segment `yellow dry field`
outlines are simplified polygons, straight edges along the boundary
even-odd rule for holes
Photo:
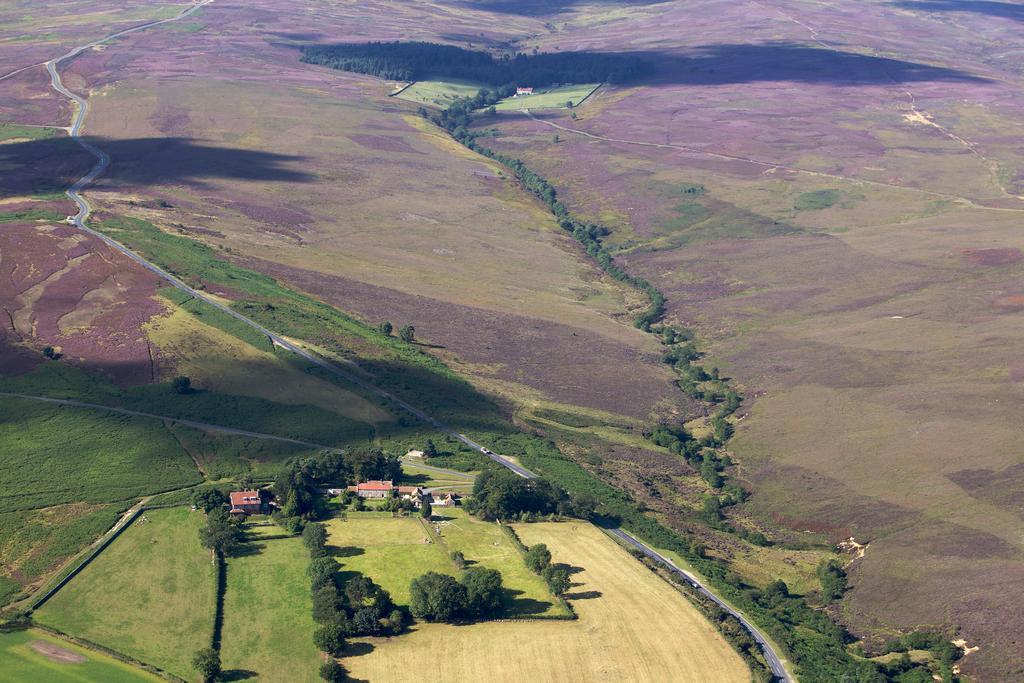
[[[572,603],[580,618],[576,621],[534,621],[490,622],[465,626],[417,623],[412,633],[391,639],[373,639],[370,653],[342,660],[354,678],[373,681],[399,680],[406,676],[410,662],[432,662],[446,679],[458,681],[486,680],[490,683],[529,681],[713,681],[720,683],[751,680],[749,669],[732,648],[687,600],[589,523],[572,522],[519,525],[516,529],[525,544],[547,543],[554,560],[583,570],[573,574]]]
[[[163,360],[172,360],[177,373],[188,376],[199,386],[219,393],[251,396],[291,405],[313,405],[358,421],[373,424],[389,421],[390,417],[384,410],[355,393],[347,391],[330,382],[313,377],[289,365],[271,353],[260,350],[219,329],[205,324],[185,310],[176,309],[170,315],[157,319],[149,325],[148,338],[159,350]]]

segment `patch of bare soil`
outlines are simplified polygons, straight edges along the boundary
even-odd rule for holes
[[[81,664],[87,661],[86,657],[76,652],[72,651],[50,642],[41,640],[34,640],[29,645],[34,651],[53,662],[63,664]]]

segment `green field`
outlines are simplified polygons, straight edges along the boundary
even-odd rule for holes
[[[311,613],[312,606],[308,580],[305,571],[310,558],[299,537],[260,538],[264,536],[278,536],[280,529],[270,525],[254,527],[253,553],[227,560],[227,588],[225,598],[221,654],[224,671],[234,680],[257,680],[265,682],[311,683],[317,680],[320,656],[311,638],[315,627]]]
[[[330,544],[340,549],[343,579],[359,573],[367,575],[389,592],[398,604],[407,604],[409,599],[409,584],[412,579],[430,570],[457,576],[458,572],[450,560],[450,554],[457,550],[462,552],[470,565],[475,563],[501,571],[506,589],[508,616],[565,615],[564,610],[555,604],[544,583],[527,569],[518,550],[497,524],[479,521],[460,509],[436,509],[431,526],[440,528],[440,535],[426,528],[418,517],[397,518],[377,513],[349,513],[346,519],[329,521]]]
[[[0,425],[0,470],[5,473],[0,489],[0,604],[6,603],[25,588],[33,587],[59,564],[106,531],[133,500],[147,494],[195,484],[203,480],[191,460],[167,429],[158,421],[0,397],[0,406],[5,418]]]
[[[446,108],[456,99],[466,97],[473,97],[484,85],[467,81],[417,81],[394,97],[422,104]]]
[[[550,88],[539,88],[535,90],[533,95],[527,96],[506,98],[494,106],[497,111],[517,111],[525,109],[550,109],[565,108],[567,102],[571,101],[573,106],[577,105],[597,89],[602,84],[576,84]]]
[[[0,427],[0,469],[6,473],[0,492],[0,513],[64,504],[73,501],[100,503],[125,500],[146,494],[199,483],[201,477],[189,458],[160,422],[148,419],[101,413],[92,410],[54,406],[24,400],[0,398],[4,419]]]
[[[52,137],[56,134],[56,129],[52,128],[45,128],[5,123],[0,123],[0,142],[12,140],[22,140],[26,139],[31,140],[44,139]]]
[[[328,522],[329,544],[340,549],[338,559],[342,566],[341,575],[344,581],[358,573],[365,574],[389,592],[397,604],[407,605],[409,601],[409,584],[412,579],[428,571],[433,571],[455,575],[456,571],[444,549],[426,529],[417,517],[394,518],[388,513],[348,513],[345,520],[335,519]]]
[[[200,547],[197,531],[204,519],[202,514],[183,507],[145,511],[130,527],[64,588],[35,613],[40,623],[105,646],[182,677],[189,678],[193,673],[190,661],[195,651],[208,645],[212,633],[215,604],[215,570],[208,552]]]
[[[78,646],[39,630],[30,630],[8,633],[0,633],[0,683],[24,683],[30,681],[53,683],[134,683],[164,680],[159,677],[96,652]],[[32,648],[33,644],[55,646],[83,661],[71,662],[57,662]]]

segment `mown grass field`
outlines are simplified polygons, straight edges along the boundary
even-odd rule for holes
[[[198,532],[205,518],[202,514],[184,507],[146,511],[88,566],[36,612],[36,619],[41,623],[110,648],[189,680],[194,674],[190,660],[195,651],[209,645],[213,627],[216,587],[215,569],[209,553],[200,546]]]
[[[358,573],[367,575],[390,593],[397,604],[409,605],[409,584],[412,579],[428,571],[434,571],[453,575],[457,573],[444,548],[424,527],[418,517],[394,518],[388,513],[348,513],[346,519],[334,519],[328,522],[329,545],[337,549],[337,559],[342,565],[341,575],[344,581]]]
[[[584,99],[590,96],[601,84],[575,84],[557,87],[535,89],[533,95],[506,98],[495,105],[495,110],[504,112],[531,109],[557,109],[566,108],[569,101],[575,106]]]
[[[489,622],[464,626],[418,623],[410,634],[384,641],[375,641],[371,653],[344,658],[343,662],[353,677],[365,680],[399,680],[410,661],[443,662],[445,674],[454,680],[488,680],[497,682],[611,680],[648,681],[748,681],[751,674],[741,659],[704,618],[677,592],[588,523],[573,522],[517,525],[516,529],[524,543],[547,543],[555,561],[580,569],[573,574],[574,585],[568,597],[579,615],[578,621],[535,621]]]
[[[299,537],[261,539],[262,536],[277,536],[280,532],[279,527],[267,525],[252,527],[253,547],[251,554],[228,559],[221,656],[224,672],[234,680],[254,680],[266,683],[312,683],[317,680],[321,659],[312,639],[315,626],[311,614],[312,603],[306,569],[309,563],[309,556]]]
[[[480,84],[467,81],[417,81],[394,97],[425,105],[445,108],[458,98],[473,97],[484,86]]]
[[[99,653],[78,646],[39,630],[29,630],[0,634],[0,683],[24,683],[29,681],[51,683],[127,683],[160,682],[162,678],[131,666]],[[85,661],[66,662],[55,661],[32,648],[32,643],[42,643],[58,647]]]
[[[527,569],[518,550],[497,524],[476,520],[459,508],[450,509],[438,508],[428,530],[417,517],[393,518],[390,514],[364,513],[348,513],[346,518],[329,521],[330,545],[336,547],[344,578],[359,573],[367,575],[391,593],[397,604],[408,604],[410,581],[428,570],[458,576],[459,572],[450,560],[451,553],[457,550],[463,553],[469,566],[477,564],[501,571],[505,587],[507,616],[565,615],[564,610],[556,604],[543,582]]]

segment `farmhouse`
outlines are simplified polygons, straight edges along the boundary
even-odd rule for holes
[[[355,492],[359,498],[385,498],[390,497],[395,488],[392,481],[371,480],[369,481],[360,483],[355,486],[350,486],[349,490]]]
[[[263,509],[263,503],[259,491],[255,490],[231,492],[229,497],[230,501],[230,513],[243,515],[248,514],[259,514]]]
[[[517,87],[516,92],[516,96],[528,96],[532,95],[534,91],[534,87]]]

